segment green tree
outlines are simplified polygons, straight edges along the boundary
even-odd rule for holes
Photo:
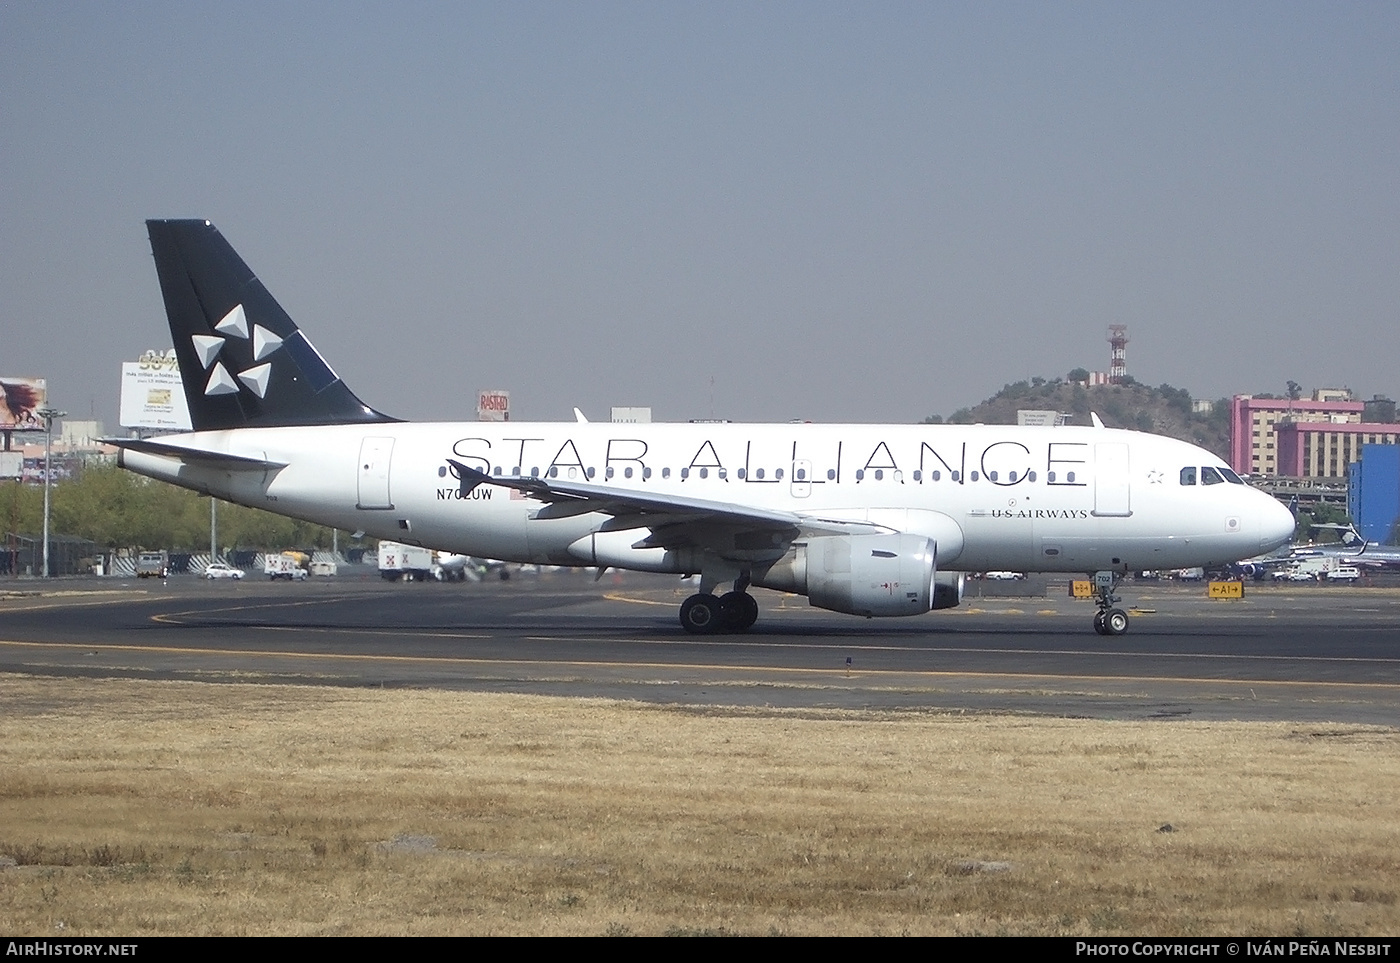
[[[210,500],[193,492],[139,476],[112,465],[88,465],[76,477],[56,483],[52,490],[51,531],[89,538],[103,548],[157,548],[196,551],[209,548]],[[332,531],[327,527],[221,501],[218,514],[220,546],[265,550],[330,547]],[[6,529],[28,533],[40,532],[42,525],[42,488],[11,483],[0,496]]]

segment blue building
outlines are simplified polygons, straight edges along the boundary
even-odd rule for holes
[[[1358,532],[1368,540],[1383,543],[1390,542],[1400,516],[1400,445],[1368,444],[1362,446],[1361,460],[1350,465],[1348,491],[1348,513],[1355,522]]]

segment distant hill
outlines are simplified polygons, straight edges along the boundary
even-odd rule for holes
[[[1005,385],[997,394],[973,407],[960,409],[945,419],[937,415],[924,419],[924,423],[982,424],[1017,424],[1017,410],[1026,409],[1059,411],[1070,415],[1069,424],[1091,425],[1090,411],[1097,413],[1105,425],[1151,432],[1188,441],[1229,460],[1229,399],[1216,400],[1210,410],[1200,413],[1193,412],[1193,400],[1188,391],[1164,384],[1155,388],[1130,380],[1121,385],[1086,386],[1059,378],[1047,379],[1038,377]]]

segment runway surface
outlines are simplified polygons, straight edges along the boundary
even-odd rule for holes
[[[1127,583],[1121,592],[1134,617],[1129,635],[1109,639],[1092,633],[1092,605],[1054,592],[1044,598],[966,599],[960,608],[908,619],[866,620],[811,609],[803,599],[756,591],[763,614],[746,635],[693,637],[680,630],[675,613],[690,589],[671,579],[633,575],[603,578],[567,572],[463,584],[388,584],[370,574],[297,583],[209,582],[185,575],[167,583],[89,579],[0,585],[0,671],[49,675],[462,689],[619,698],[701,705],[913,709],[1118,718],[1258,719],[1400,724],[1400,587],[1324,586],[1248,586],[1243,601],[1208,600],[1203,584]]]

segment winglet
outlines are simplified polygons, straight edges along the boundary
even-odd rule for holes
[[[579,407],[576,406],[572,409],[577,423],[588,423],[588,420]]]
[[[472,468],[452,459],[448,459],[448,463],[455,469],[459,479],[459,493],[461,498],[466,498],[480,485],[489,481],[489,476],[477,469]]]
[[[1099,416],[1091,410],[1090,415],[1093,427],[1101,429],[1105,427]]]

